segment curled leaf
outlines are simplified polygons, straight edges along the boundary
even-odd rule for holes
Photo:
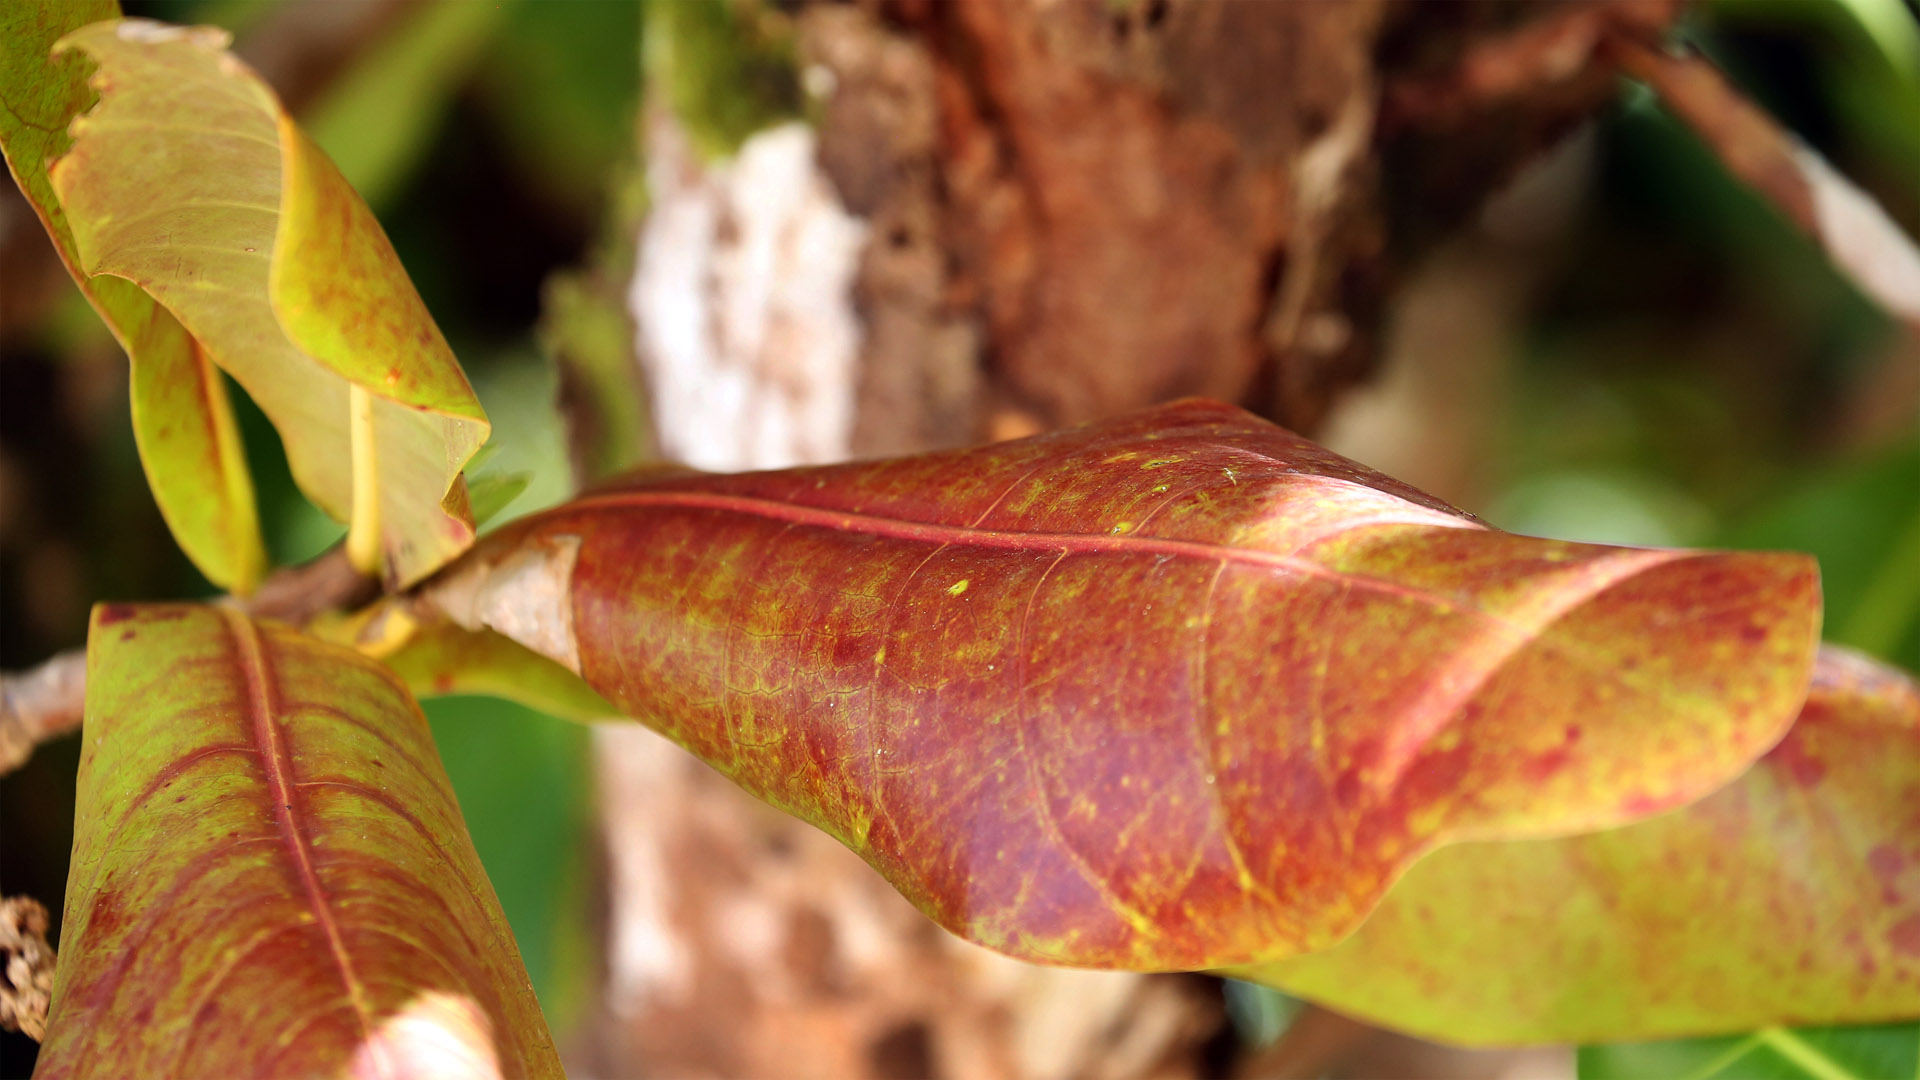
[[[251,591],[267,565],[251,480],[225,386],[216,369],[170,312],[128,281],[89,273],[76,249],[72,227],[47,174],[47,164],[67,146],[66,123],[92,99],[81,57],[50,55],[54,42],[67,32],[120,13],[114,0],[21,0],[0,10],[0,147],[14,176],[74,279],[129,356],[132,424],[141,460],[158,507],[181,548],[209,580],[242,595]]]
[[[1409,863],[1437,845],[1465,839],[1549,836],[1609,827],[1686,803],[1728,782],[1782,735],[1803,696],[1818,631],[1818,583],[1812,560],[1794,555],[1630,550],[1511,536],[1233,408],[1190,400],[1076,430],[972,450],[771,473],[667,478],[606,490],[500,530],[429,593],[464,624],[489,626],[573,668],[619,708],[665,733],[756,794],[845,841],[934,919],[960,934],[1029,960],[1138,969],[1184,969],[1261,962],[1331,945],[1352,931]]]
[[[235,377],[279,429],[296,483],[324,510],[345,521],[355,505],[356,464],[371,506],[388,578],[410,584],[465,549],[475,533],[459,471],[489,433],[486,418],[458,364],[371,213],[326,157],[298,128],[263,81],[225,50],[229,37],[215,28],[184,29],[136,19],[90,25],[63,38],[59,48],[79,50],[98,63],[99,105],[73,122],[73,148],[52,167],[52,183],[65,209],[84,271],[127,278],[167,307],[212,361]],[[351,435],[351,388],[371,397],[370,439],[356,452]]]
[[[1435,852],[1413,867],[1355,935],[1328,951],[1233,973],[1430,1037],[1467,1043],[1593,1042],[1739,1031],[1769,1025],[1857,1023],[1920,1018],[1920,685],[1894,669],[1832,646],[1823,649],[1801,717],[1782,741],[1736,782],[1688,807],[1620,829],[1557,840],[1461,845]]]
[[[559,1076],[559,1064],[506,923],[469,839],[422,714],[390,674],[355,653],[225,611],[187,606],[97,608],[89,637],[87,708],[72,862],[48,1034],[37,1076]]]

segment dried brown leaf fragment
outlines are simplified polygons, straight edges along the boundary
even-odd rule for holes
[[[4,961],[4,978],[0,982],[0,1026],[22,1032],[36,1041],[44,1040],[54,975],[55,953],[46,938],[50,923],[48,912],[40,902],[26,895],[0,899],[0,961]]]

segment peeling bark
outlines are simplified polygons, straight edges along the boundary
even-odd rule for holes
[[[629,299],[638,331],[637,354],[648,376],[658,441],[668,456],[706,470],[729,471],[832,461],[847,457],[853,414],[852,385],[859,330],[848,296],[866,226],[843,210],[814,163],[815,136],[802,124],[786,124],[756,133],[728,161],[703,164],[676,119],[656,110],[646,125],[652,208],[643,230]]]

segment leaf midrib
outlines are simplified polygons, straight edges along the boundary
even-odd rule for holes
[[[1298,556],[1228,545],[1133,534],[1096,534],[987,529],[944,523],[920,521],[785,502],[764,497],[681,491],[613,493],[580,497],[555,513],[594,509],[659,507],[715,510],[892,539],[1025,552],[1156,554],[1277,569],[1409,599],[1443,610],[1471,612],[1504,622],[1491,613],[1455,602],[1429,592],[1379,578],[1334,569]],[[1484,529],[1463,518],[1457,527],[1425,522],[1439,528]]]
[[[311,855],[295,815],[291,759],[280,733],[278,710],[273,691],[274,679],[257,626],[241,613],[223,611],[246,688],[240,701],[258,748],[275,821],[309,907],[327,939],[330,953],[366,1040],[372,1038],[374,1029],[364,987],[356,976],[331,906],[312,863]]]

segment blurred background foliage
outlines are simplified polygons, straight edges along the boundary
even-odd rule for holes
[[[1615,104],[1555,156],[1548,222],[1487,220],[1437,259],[1484,272],[1485,291],[1453,278],[1449,319],[1483,322],[1452,355],[1425,339],[1407,310],[1372,395],[1407,397],[1402,407],[1337,417],[1326,435],[1344,448],[1516,531],[1617,542],[1795,548],[1818,554],[1826,577],[1828,635],[1920,670],[1920,348],[1842,281],[1817,250],[1739,183],[1642,91],[1624,85]],[[326,4],[293,0],[126,0],[129,15],[225,25],[375,208],[494,420],[498,450],[481,471],[530,478],[502,518],[558,501],[572,488],[543,319],[579,295],[580,267],[619,267],[644,200],[634,148],[643,59],[709,154],[724,154],[765,120],[798,111],[788,53],[760,27],[772,8],[531,0]],[[19,668],[82,642],[92,600],[209,595],[211,591],[173,547],[146,491],[126,421],[124,361],[61,269],[11,185],[0,201],[0,666]],[[591,805],[585,731],[490,699],[446,698],[426,706],[466,816],[556,1033],[582,1014],[593,982]],[[1875,195],[1909,234],[1920,233],[1920,29],[1902,0],[1711,0],[1692,9],[1685,31],[1755,98]],[[68,739],[0,782],[0,883],[58,904],[66,876],[77,746]],[[343,533],[292,488],[277,440],[258,412],[243,404],[243,421],[273,555],[282,563],[310,558]],[[1395,415],[1452,415],[1459,423],[1421,429],[1434,439],[1397,456],[1379,429]],[[1274,1035],[1291,1014],[1283,1004],[1251,998],[1234,1006],[1252,1040]],[[0,1074],[23,1073],[32,1045],[9,1035]],[[618,322],[598,328],[603,353],[618,364]],[[1690,1068],[1713,1060],[1698,1044],[1683,1053]],[[1656,1058],[1618,1058],[1625,1076]]]

